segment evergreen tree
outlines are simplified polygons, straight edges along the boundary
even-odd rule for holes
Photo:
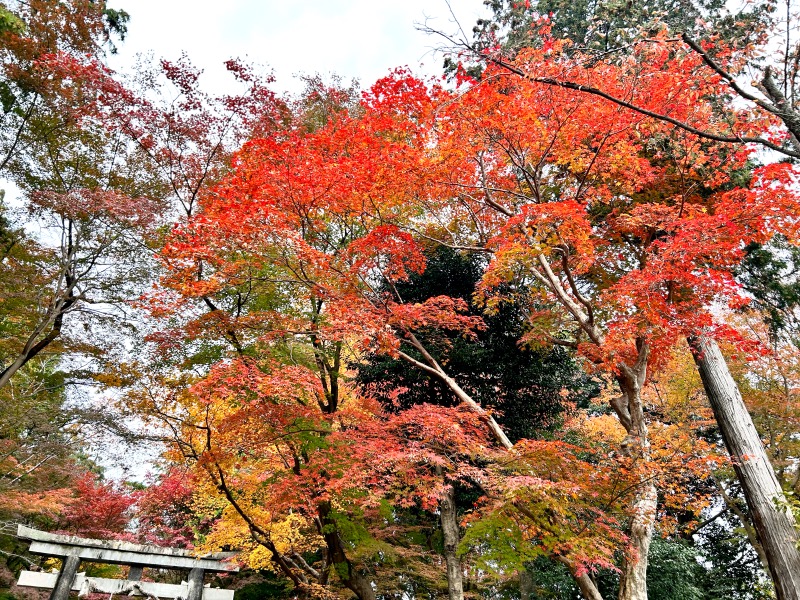
[[[519,304],[504,304],[495,314],[487,315],[473,302],[472,297],[483,270],[482,257],[475,255],[463,255],[442,245],[428,251],[426,268],[423,274],[412,276],[408,282],[396,285],[400,296],[407,302],[420,302],[440,294],[463,299],[469,303],[471,314],[481,316],[487,326],[473,340],[430,332],[429,341],[437,359],[447,365],[448,371],[476,401],[496,412],[498,421],[512,440],[536,437],[557,426],[568,406],[586,407],[600,391],[600,383],[583,373],[569,353],[561,347],[528,349],[519,343],[526,329],[526,314],[530,307]],[[424,403],[452,406],[458,403],[448,389],[438,380],[400,360],[376,354],[358,368],[358,381],[373,388],[386,405],[398,409]],[[392,392],[397,389],[404,390],[396,399]]]

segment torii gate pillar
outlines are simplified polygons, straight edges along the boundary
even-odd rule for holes
[[[72,554],[62,559],[62,566],[60,570],[54,587],[50,595],[50,600],[68,600],[70,592],[76,577],[81,560],[79,556]]]

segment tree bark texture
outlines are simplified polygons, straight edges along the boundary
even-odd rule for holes
[[[453,487],[449,486],[445,494],[439,503],[440,519],[444,541],[444,554],[446,565],[449,600],[463,600],[463,575],[461,561],[457,554],[457,550],[460,539],[460,534],[455,503],[455,496]]]
[[[642,484],[635,495],[629,534],[630,544],[629,554],[626,558],[620,582],[619,600],[647,600],[647,574],[649,550],[653,535],[657,506],[657,490],[653,484]]]
[[[783,505],[785,498],[772,466],[736,383],[733,379],[717,343],[711,338],[701,335],[688,339],[704,387],[722,436],[730,455],[737,478],[742,486],[756,532],[765,554],[779,600],[800,600],[800,552],[797,547],[798,535],[792,513]]]
[[[520,600],[533,600],[533,578],[531,574],[527,569],[523,568],[519,573],[519,578]]]
[[[375,593],[371,581],[358,572],[347,557],[335,522],[331,516],[331,508],[328,502],[324,502],[318,507],[320,520],[323,526],[322,535],[326,544],[329,562],[339,577],[343,584],[357,596],[359,600],[375,600]]]
[[[647,600],[647,572],[650,546],[654,530],[657,506],[657,491],[653,482],[644,480],[640,482],[633,493],[629,531],[630,548],[624,561],[620,578],[619,600]],[[627,433],[626,439],[623,443],[622,452],[644,462],[648,462],[650,448],[647,425],[645,419],[641,391],[646,379],[649,354],[649,347],[644,340],[640,338],[637,342],[638,357],[632,365],[620,364],[617,380],[622,396],[610,402]]]
[[[585,573],[579,575],[574,565],[569,560],[564,557],[556,557],[556,560],[566,565],[576,582],[582,595],[585,600],[604,600],[602,595],[589,575]]]

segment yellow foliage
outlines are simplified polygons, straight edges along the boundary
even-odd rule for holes
[[[574,429],[578,431],[587,438],[593,441],[617,446],[621,444],[626,436],[626,431],[615,416],[610,414],[604,415],[593,416],[585,414],[580,414],[576,419],[573,425]]]
[[[230,548],[240,549],[239,560],[248,567],[256,570],[263,569],[278,571],[272,561],[272,552],[262,545],[255,542],[247,524],[230,504],[224,508],[221,518],[216,522],[212,531],[197,549],[200,553],[212,552]],[[322,543],[321,538],[310,532],[313,525],[307,520],[294,512],[285,516],[271,515],[263,509],[257,516],[259,525],[268,535],[268,539],[279,553],[290,555],[294,552],[301,553],[317,549]],[[252,508],[247,514],[253,515]]]

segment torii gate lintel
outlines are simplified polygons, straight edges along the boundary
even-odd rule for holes
[[[49,533],[19,525],[17,535],[21,538],[31,540],[30,551],[35,554],[62,558],[62,567],[58,574],[25,571],[21,572],[17,585],[51,589],[50,600],[68,600],[70,591],[79,591],[79,595],[85,595],[91,592],[148,596],[156,599],[169,598],[180,600],[233,600],[234,591],[203,587],[205,572],[236,572],[239,568],[225,561],[237,553],[218,553],[195,557],[188,550],[136,544],[120,541],[87,539],[74,536]],[[77,571],[83,560],[108,564],[128,565],[130,569],[128,580],[87,577]],[[140,581],[143,569],[147,567],[152,568],[189,570],[186,585],[166,584]]]

